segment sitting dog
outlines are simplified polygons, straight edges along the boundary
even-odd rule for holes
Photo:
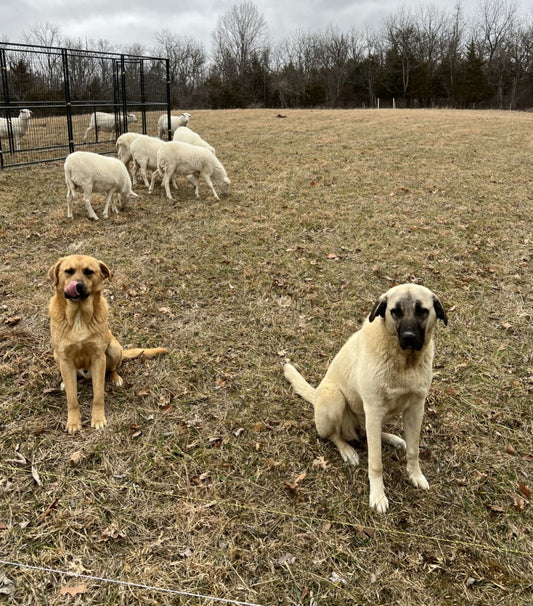
[[[447,324],[447,315],[438,297],[425,287],[413,284],[403,284],[390,289],[380,297],[360,330],[352,335],[336,355],[319,386],[314,389],[290,363],[285,365],[284,374],[298,394],[314,405],[315,423],[319,436],[334,441],[344,461],[357,466],[359,461],[357,453],[348,442],[366,434],[368,449],[368,471],[370,490],[369,504],[383,514],[389,507],[383,484],[381,442],[407,449],[407,473],[415,487],[428,489],[429,485],[420,468],[419,461],[419,440],[425,401],[432,379],[432,365],[434,354],[433,331],[438,318]],[[382,433],[383,422],[402,414],[406,441],[392,434]]]
[[[67,399],[67,417],[66,430],[71,434],[81,429],[81,419],[77,393],[77,376],[92,377],[93,401],[91,426],[97,429],[103,428],[107,424],[104,407],[104,386],[106,374],[114,385],[121,386],[123,381],[116,371],[123,358],[130,359],[143,355],[148,358],[168,352],[165,348],[145,349],[123,349],[108,327],[108,304],[102,293],[103,281],[111,276],[111,271],[104,263],[90,256],[72,255],[60,259],[48,272],[48,276],[53,282],[55,289],[49,308],[51,336],[54,357],[59,366]]]

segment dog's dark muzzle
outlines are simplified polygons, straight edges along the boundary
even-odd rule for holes
[[[399,343],[402,350],[412,349],[419,352],[422,348],[424,343],[424,332],[419,325],[410,323],[409,325],[401,326],[399,332]]]
[[[68,283],[65,289],[64,294],[65,298],[70,300],[77,301],[84,299],[88,297],[90,293],[84,283],[80,281],[73,280]]]

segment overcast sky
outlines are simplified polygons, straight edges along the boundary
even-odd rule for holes
[[[177,36],[187,36],[202,43],[206,51],[211,49],[212,33],[216,27],[218,18],[236,4],[241,4],[239,0],[116,0],[0,0],[0,40],[14,42],[24,42],[24,34],[39,24],[49,23],[59,27],[61,38],[89,40],[105,39],[122,51],[132,44],[139,43],[149,50],[156,46],[155,33],[167,29]],[[421,7],[437,6],[452,11],[458,0],[421,1],[417,0],[251,0],[266,20],[270,39],[275,42],[284,38],[291,32],[320,32],[330,25],[343,32],[353,28],[374,30],[379,28],[385,17],[396,14],[400,9],[405,8],[415,11]],[[466,17],[478,14],[481,0],[459,0]],[[517,0],[521,15],[531,15],[531,0]]]

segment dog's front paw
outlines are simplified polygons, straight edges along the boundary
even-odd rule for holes
[[[68,433],[71,434],[81,430],[82,427],[81,418],[77,417],[71,417],[67,419],[66,427],[65,428]]]
[[[384,493],[373,494],[371,491],[370,495],[369,502],[370,507],[374,509],[379,513],[386,513],[389,507],[389,501]]]
[[[107,424],[107,421],[105,415],[93,415],[92,418],[91,422],[91,426],[95,429],[100,429],[104,428]]]
[[[413,485],[418,488],[425,490],[429,490],[429,484],[422,472],[419,469],[418,472],[409,472],[409,478]]]

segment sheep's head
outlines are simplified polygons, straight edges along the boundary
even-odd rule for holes
[[[19,118],[27,119],[29,120],[30,119],[32,115],[32,111],[26,108],[20,110]]]
[[[231,183],[230,179],[228,177],[224,177],[219,183],[220,188],[222,193],[224,194],[228,194],[229,192],[230,187]]]
[[[127,121],[130,122],[137,122],[137,117],[132,113],[128,113],[127,116]]]

